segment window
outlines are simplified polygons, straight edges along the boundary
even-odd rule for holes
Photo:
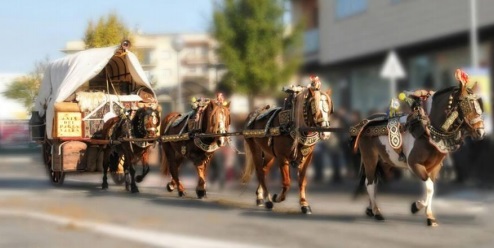
[[[335,15],[337,19],[340,19],[355,15],[363,12],[367,9],[368,5],[368,0],[335,0]]]

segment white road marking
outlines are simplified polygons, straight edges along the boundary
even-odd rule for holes
[[[8,209],[0,209],[0,216],[15,217],[21,217],[44,221],[54,223],[60,225],[68,225],[88,230],[96,233],[109,235],[115,237],[160,247],[210,247],[214,248],[231,247],[245,248],[254,247],[262,247],[257,245],[252,245],[204,238],[194,237],[187,235],[174,234],[149,230],[139,229],[89,221],[84,221],[71,218],[38,212]]]
[[[33,158],[25,156],[2,156],[2,163],[29,163],[33,161]]]

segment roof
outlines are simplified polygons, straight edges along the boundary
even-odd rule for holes
[[[54,113],[54,104],[65,100],[75,92],[86,82],[98,75],[103,69],[107,68],[107,72],[110,78],[117,78],[125,74],[130,74],[133,80],[136,84],[147,88],[154,92],[136,56],[130,51],[120,54],[120,46],[111,46],[113,47],[95,48],[82,51],[63,57],[52,62],[47,66],[34,107],[41,117],[46,114],[46,125],[47,133],[50,137]]]

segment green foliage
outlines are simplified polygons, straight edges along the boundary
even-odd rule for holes
[[[88,23],[85,33],[84,37],[84,41],[86,45],[86,48],[103,47],[118,45],[125,39],[130,39],[130,31],[119,17],[116,13],[111,13],[106,17],[100,17],[96,24],[96,26],[91,19]]]
[[[299,69],[301,54],[301,24],[293,29],[288,36],[283,21],[283,14],[282,1],[278,0],[225,0],[215,6],[213,34],[219,43],[218,53],[221,60],[228,70],[221,84],[225,88],[233,89],[237,92],[244,93],[250,96],[272,94],[272,90],[277,90],[279,86],[284,84]]]
[[[5,91],[1,93],[4,97],[20,102],[25,107],[28,112],[32,110],[34,103],[35,97],[37,96],[38,92],[43,76],[44,71],[49,62],[49,58],[46,58],[42,61],[37,61],[35,64],[35,70],[26,76],[22,76],[16,79],[8,85]]]

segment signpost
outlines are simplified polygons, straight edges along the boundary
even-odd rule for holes
[[[392,98],[397,95],[396,94],[396,80],[398,79],[402,79],[406,77],[406,73],[398,57],[394,51],[390,51],[383,66],[379,75],[383,78],[389,79],[390,85],[390,98]]]

